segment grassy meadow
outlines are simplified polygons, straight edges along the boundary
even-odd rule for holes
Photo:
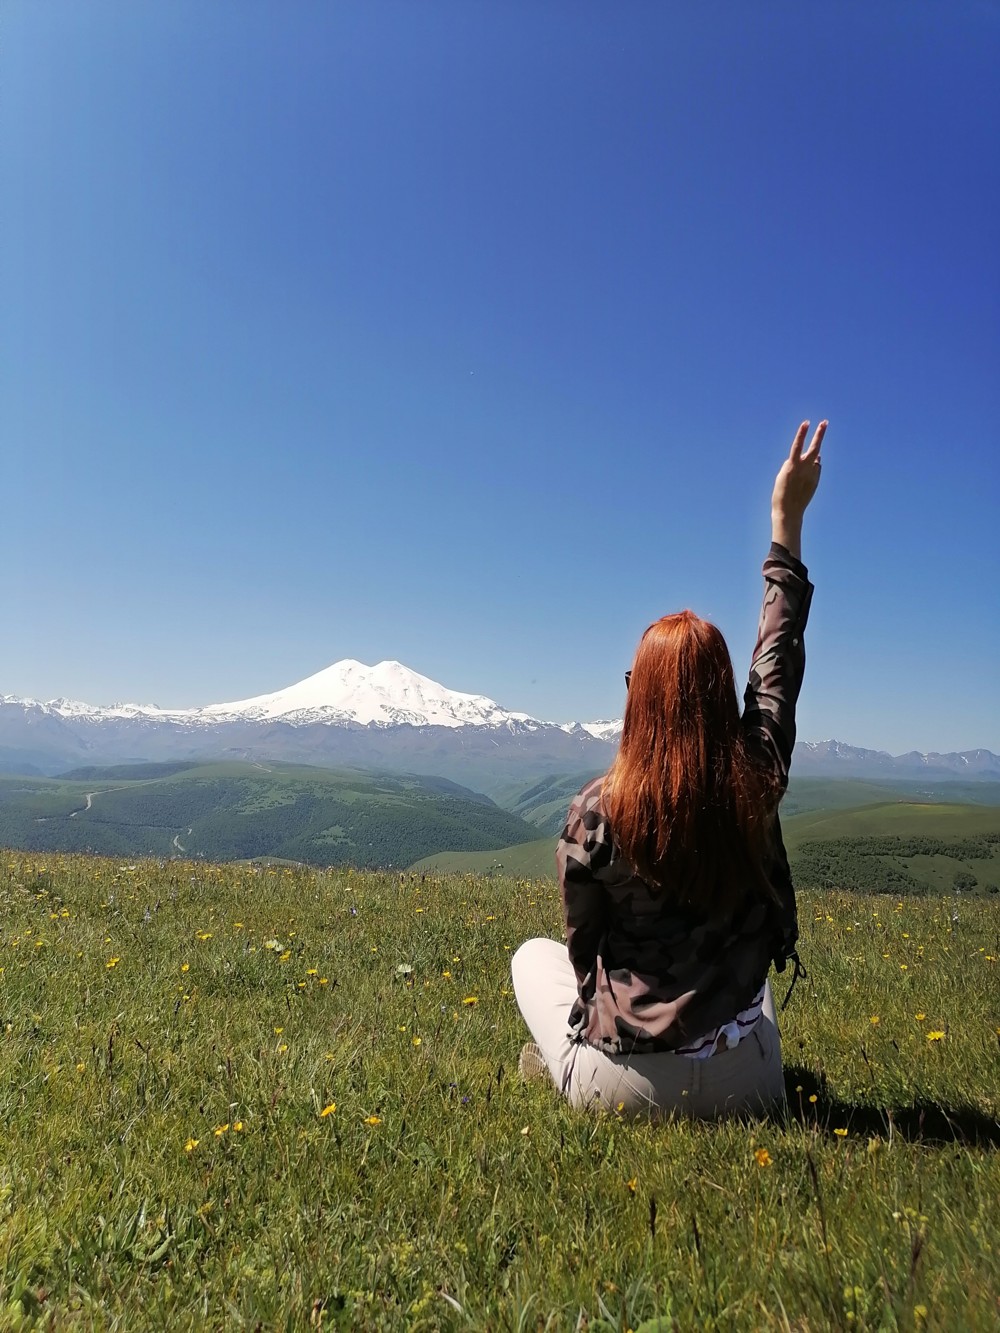
[[[0,1091],[5,1132],[0,1150],[0,1328],[654,1329],[995,1329],[1000,1321],[1000,1249],[995,1215],[1000,1188],[1000,916],[995,898],[953,899],[801,893],[802,954],[809,971],[781,1019],[790,1107],[788,1118],[729,1124],[641,1123],[571,1111],[544,1082],[521,1083],[516,1060],[525,1035],[509,984],[509,955],[525,937],[559,933],[558,893],[552,880],[265,868],[0,852]]]

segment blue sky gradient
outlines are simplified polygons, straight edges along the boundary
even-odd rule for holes
[[[7,630],[0,692],[186,706],[280,689],[340,658],[397,659],[443,683],[555,721],[620,715],[623,671],[647,622],[688,605],[723,628],[741,674],[753,643],[772,480],[800,419],[829,417],[823,484],[808,518],[803,554],[816,585],[799,734],[892,750],[1000,748],[998,575],[1000,279],[1000,9],[985,3],[596,3],[591,0],[380,0],[129,3],[7,0],[0,99],[0,427],[7,457],[2,550]]]

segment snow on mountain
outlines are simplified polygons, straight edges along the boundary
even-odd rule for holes
[[[592,722],[576,723],[567,724],[563,729],[570,732],[577,728],[581,729],[596,739],[611,742],[617,742],[621,734],[623,723],[623,719],[615,720],[596,720]]]
[[[124,704],[100,707],[61,698],[46,703],[0,695],[0,701],[30,706],[65,719],[92,722],[111,718],[198,726],[239,720],[258,722],[281,720],[292,725],[355,723],[364,726],[392,726],[396,725],[461,727],[470,725],[530,729],[545,725],[525,714],[506,710],[489,698],[451,690],[395,661],[384,661],[372,667],[347,658],[289,687],[253,698],[189,709],[162,709],[155,706]]]
[[[52,751],[103,751],[112,745],[128,759],[164,747],[168,735],[176,749],[224,744],[245,748],[261,730],[276,722],[296,730],[318,726],[345,754],[350,731],[376,733],[400,747],[420,743],[411,728],[440,727],[455,732],[456,745],[479,744],[458,735],[466,728],[483,729],[482,743],[528,745],[534,754],[544,737],[552,753],[577,758],[595,742],[601,747],[617,744],[623,721],[611,719],[555,724],[507,710],[488,697],[451,690],[393,660],[371,666],[346,658],[287,688],[242,700],[180,710],[119,702],[105,708],[59,697],[46,703],[0,693],[0,744],[23,751],[43,745]],[[799,776],[888,777],[895,775],[1000,779],[1000,758],[985,749],[958,754],[910,753],[900,757],[831,740],[796,744],[795,770]]]
[[[893,757],[887,752],[857,747],[832,739],[815,742],[798,742],[796,747],[797,753],[819,759],[824,759],[832,761],[865,763],[871,766],[890,764],[894,762]]]
[[[280,719],[295,724],[350,721],[363,725],[397,725],[461,727],[467,725],[499,726],[511,722],[535,723],[527,714],[509,712],[489,698],[451,690],[395,661],[383,661],[372,667],[347,658],[283,690],[232,703],[212,705],[202,710],[203,714],[217,718],[238,716],[254,720]]]
[[[198,713],[198,709],[180,710],[164,710],[155,705],[146,705],[118,702],[103,707],[63,698],[59,698],[38,706],[51,711],[64,718],[88,718],[92,717],[129,719],[148,716],[155,717],[177,717],[188,716]]]
[[[945,779],[956,778],[1000,780],[1000,757],[985,749],[945,753],[913,751],[900,755],[853,746],[831,739],[818,742],[797,742],[795,748],[794,770],[798,776],[820,776],[882,779],[888,777]]]

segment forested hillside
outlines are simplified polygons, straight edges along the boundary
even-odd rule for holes
[[[789,817],[784,823],[784,834],[795,884],[801,889],[840,889],[901,894],[958,893],[990,894],[1000,892],[1000,807],[894,802],[851,810],[813,810]],[[546,877],[555,875],[555,837],[549,837],[492,851],[465,853],[456,851],[435,855],[418,862],[413,868],[448,873],[463,871]]]
[[[401,866],[434,852],[451,849],[483,849],[530,840],[537,832],[512,813],[446,779],[249,764],[222,764],[202,767],[144,766],[141,780],[123,781],[117,768],[111,780],[97,769],[86,781],[0,778],[0,845],[38,851],[92,852],[126,857],[183,855],[222,861],[260,857],[279,858],[320,865]]]

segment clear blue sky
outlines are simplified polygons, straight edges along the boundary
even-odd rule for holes
[[[721,625],[742,675],[753,643],[772,479],[799,419],[829,417],[823,485],[808,519],[804,553],[816,586],[799,735],[899,750],[1000,747],[1000,469],[996,426],[1000,415],[1000,9],[992,3],[610,0],[224,0],[136,4],[131,0],[6,0],[0,20],[0,435],[4,447],[2,693],[186,705],[243,697],[285,686],[341,658],[396,658],[443,683],[555,721],[620,714],[623,671],[647,622],[687,605]]]

